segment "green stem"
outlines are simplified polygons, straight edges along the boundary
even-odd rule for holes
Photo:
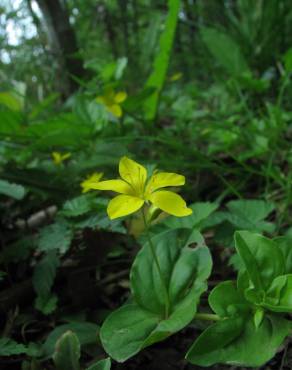
[[[169,314],[170,303],[168,291],[162,272],[157,255],[152,241],[149,233],[148,226],[149,226],[146,220],[144,209],[142,209],[142,214],[145,227],[145,231],[150,248],[155,264],[157,268],[158,272],[162,285],[165,295],[165,318],[168,318]]]
[[[217,315],[215,314],[202,313],[197,313],[194,318],[195,319],[199,320],[212,321],[218,321],[222,319]]]

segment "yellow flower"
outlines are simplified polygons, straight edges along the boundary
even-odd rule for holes
[[[92,189],[92,185],[96,185],[99,182],[103,175],[103,173],[94,173],[91,175],[85,180],[80,184],[83,190],[82,191],[83,193],[87,192]]]
[[[110,219],[113,219],[131,214],[137,211],[143,206],[145,202],[150,203],[169,214],[180,217],[186,216],[191,214],[192,210],[186,206],[185,201],[177,194],[168,190],[159,190],[162,188],[176,186],[180,186],[185,184],[185,177],[180,174],[163,172],[159,173],[154,173],[147,182],[147,172],[146,168],[134,161],[126,157],[122,157],[119,163],[119,172],[121,179],[102,181],[96,184],[91,183],[90,188],[98,190],[110,190],[121,194],[112,199],[108,205],[107,211]]]
[[[55,165],[59,165],[64,161],[70,157],[71,157],[71,153],[67,153],[63,154],[58,152],[52,152],[53,163],[54,161]]]
[[[123,91],[122,91],[115,93],[114,90],[109,90],[102,96],[97,96],[96,101],[104,105],[108,111],[114,115],[115,117],[119,118],[122,116],[123,112],[122,113],[121,103],[125,101],[127,98],[127,93]]]

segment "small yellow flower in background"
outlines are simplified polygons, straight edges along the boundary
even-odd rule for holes
[[[96,185],[99,182],[103,175],[103,173],[94,173],[91,175],[85,180],[80,184],[82,188],[82,192],[84,193],[89,191],[92,189],[92,185]]]
[[[53,161],[55,165],[59,165],[67,159],[71,157],[71,153],[67,153],[63,154],[58,152],[52,152],[52,155]]]
[[[127,93],[123,91],[117,92],[117,94],[114,90],[110,89],[102,96],[97,96],[96,101],[104,105],[108,111],[116,117],[118,118],[122,117],[123,112],[121,107],[121,103],[123,103],[127,98]]]
[[[169,78],[169,81],[173,82],[177,81],[182,78],[183,74],[180,72],[178,72],[174,74]]]
[[[109,218],[113,219],[131,214],[137,211],[143,206],[145,202],[151,203],[158,208],[169,214],[180,217],[191,215],[192,209],[188,208],[185,201],[177,194],[171,191],[159,189],[167,187],[180,186],[185,184],[185,177],[181,175],[174,173],[163,172],[159,173],[154,173],[147,182],[147,172],[146,168],[134,161],[124,156],[119,163],[119,172],[121,179],[102,181],[95,184],[91,183],[90,188],[98,190],[110,190],[121,194],[112,199],[109,203],[107,210]]]

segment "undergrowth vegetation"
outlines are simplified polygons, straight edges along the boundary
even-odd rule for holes
[[[290,0],[191,0],[63,1],[17,1],[4,0],[0,15],[0,265],[1,369],[44,370],[64,370],[155,369],[163,363],[166,369],[239,368],[288,369],[292,362],[289,337],[292,331],[292,123],[291,84],[292,62],[292,11]]]

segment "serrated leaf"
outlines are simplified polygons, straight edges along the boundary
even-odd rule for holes
[[[59,258],[57,255],[56,251],[50,251],[35,267],[32,279],[33,285],[36,292],[39,296],[43,297],[47,297],[49,294],[55,278],[57,269],[60,263]]]
[[[40,231],[38,243],[38,249],[41,251],[48,251],[56,249],[60,251],[60,253],[65,253],[70,246],[71,242],[73,238],[73,231],[65,223],[57,222],[45,227]]]
[[[0,180],[0,194],[2,194],[13,198],[17,200],[19,200],[23,199],[26,193],[25,188],[21,185],[11,183],[5,180]]]
[[[91,199],[87,196],[86,195],[82,195],[80,196],[72,199],[65,202],[62,209],[61,214],[67,217],[75,217],[86,214],[86,213],[90,211],[92,203]]]
[[[9,356],[21,354],[27,352],[27,347],[22,344],[20,344],[13,340],[9,338],[5,337],[1,338],[0,339],[0,356]]]

